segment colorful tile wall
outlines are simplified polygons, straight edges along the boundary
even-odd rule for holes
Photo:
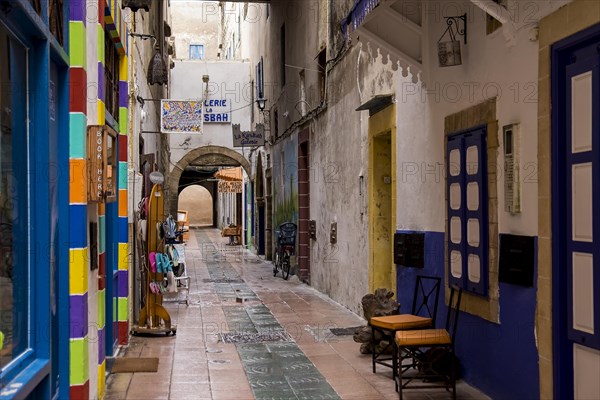
[[[70,81],[69,105],[70,117],[69,131],[70,145],[69,153],[70,161],[70,191],[69,195],[70,207],[70,249],[69,272],[70,344],[69,363],[70,375],[70,398],[85,400],[89,399],[89,375],[88,332],[88,275],[89,267],[87,233],[87,171],[86,154],[87,102],[86,43],[86,0],[70,0],[69,5],[70,12],[69,31]]]

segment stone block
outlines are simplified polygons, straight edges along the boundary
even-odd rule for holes
[[[600,22],[600,2],[593,0],[587,0],[585,1],[576,1],[567,5],[566,9],[567,9],[568,24],[574,27],[578,30],[584,29],[599,22]]]
[[[550,196],[544,196],[538,198],[538,237],[548,239],[552,237],[551,211],[551,201]]]
[[[540,377],[540,399],[554,399],[553,376],[553,367],[551,359],[541,359],[541,357],[539,361]]]
[[[538,79],[538,116],[550,115],[550,103],[551,99],[550,94],[550,76]]]
[[[538,78],[544,78],[550,76],[550,61],[551,63],[550,54],[550,46],[544,46],[539,49],[539,53],[538,58],[539,56],[538,67]]]

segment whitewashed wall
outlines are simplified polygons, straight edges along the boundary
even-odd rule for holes
[[[208,94],[207,99],[228,99],[231,104],[231,123],[204,123],[204,130],[201,134],[181,133],[169,134],[171,153],[171,160],[170,171],[177,162],[191,150],[199,147],[212,145],[233,148],[232,124],[240,124],[243,131],[250,131],[251,95],[252,86],[250,82],[250,64],[246,62],[225,61],[213,62],[191,61],[176,61],[172,74],[170,98],[180,100],[201,100],[206,87],[202,80],[203,75],[209,75]],[[242,153],[242,148],[236,148],[235,150]],[[186,144],[182,145],[189,138]]]

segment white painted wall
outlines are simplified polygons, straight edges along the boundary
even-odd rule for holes
[[[231,116],[232,123],[204,123],[204,132],[200,134],[182,133],[175,133],[169,134],[171,153],[171,162],[170,169],[190,151],[195,148],[212,145],[233,148],[232,124],[240,124],[243,131],[250,131],[251,95],[253,87],[250,81],[250,64],[246,62],[226,61],[209,62],[195,61],[176,61],[172,76],[170,98],[180,100],[201,100],[206,87],[202,80],[203,75],[209,75],[208,92],[208,99],[226,99],[230,101],[232,109]],[[181,145],[189,138],[188,145]],[[235,148],[238,152],[242,153],[242,148]]]
[[[494,163],[498,170],[499,232],[537,236],[537,109],[538,47],[533,23],[559,6],[556,2],[519,3],[511,2],[513,19],[511,27],[500,29],[489,35],[485,35],[485,13],[470,2],[466,1],[451,4],[458,13],[468,12],[468,46],[461,42],[463,62],[461,66],[438,68],[436,41],[445,28],[441,15],[448,4],[434,1],[424,8],[426,37],[429,45],[424,53],[425,81],[414,84],[407,74],[389,61],[384,49],[378,57],[376,49],[368,50],[364,44],[361,56],[368,60],[366,65],[359,59],[362,102],[376,94],[395,93],[397,109],[397,144],[396,148],[397,166],[397,230],[445,231],[445,210],[444,117],[478,104],[489,98],[497,97],[497,113],[500,147]],[[520,123],[521,204],[522,212],[514,215],[504,211],[504,185],[502,127],[513,123]],[[393,79],[389,78],[389,71],[393,71]]]
[[[189,59],[189,44],[199,44],[204,45],[205,55],[205,59],[210,60],[215,60],[219,59],[218,54],[223,52],[218,48],[221,42],[220,35],[220,30],[221,14],[219,2],[215,1],[200,1],[178,0],[171,0],[172,34],[175,38],[175,58],[184,60]]]

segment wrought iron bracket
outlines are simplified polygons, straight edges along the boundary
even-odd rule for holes
[[[449,30],[452,37],[453,27],[458,36],[463,36],[465,46],[467,43],[467,13],[459,16],[455,16],[445,17],[447,26],[448,26],[447,31]],[[460,21],[462,21],[462,30],[460,25]]]

